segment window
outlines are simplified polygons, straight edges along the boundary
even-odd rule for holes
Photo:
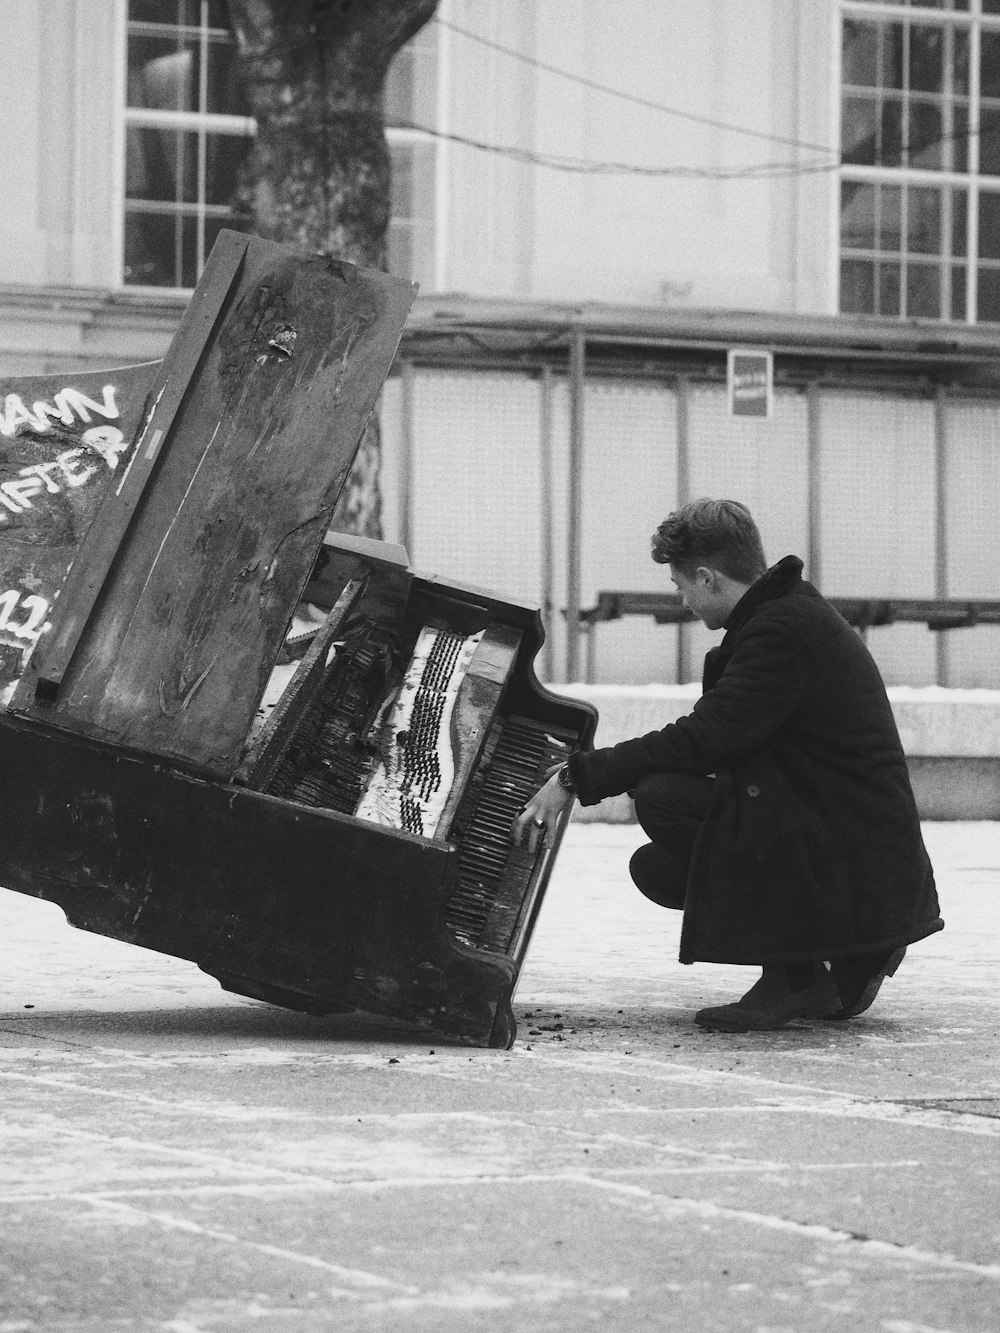
[[[842,24],[840,235],[840,308],[842,312],[978,322],[1000,319],[1000,0],[844,0]]]
[[[239,167],[256,131],[253,118],[242,114],[235,75],[235,43],[227,23],[225,0],[129,0],[124,241],[124,280],[127,285],[192,288],[220,228],[246,229],[247,223],[234,206]],[[432,126],[435,118],[437,51],[434,30],[426,27],[395,57],[386,82],[384,105],[392,167],[392,204],[388,243],[389,271],[430,285],[433,279],[435,169],[437,153],[433,140],[412,126]]]
[[[157,287],[193,287],[220,228],[243,226],[232,207],[239,165],[254,130],[253,119],[239,114],[234,75],[235,48],[221,0],[128,0],[127,106],[125,115],[126,185],[124,232],[124,282]]]

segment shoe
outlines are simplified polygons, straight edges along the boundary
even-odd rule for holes
[[[863,965],[852,969],[842,967],[838,970],[836,960],[832,965],[835,972],[839,971],[838,988],[842,998],[841,1005],[836,1012],[825,1016],[835,1020],[844,1020],[857,1016],[869,1008],[874,1001],[884,980],[896,972],[906,953],[906,948],[902,947],[886,955],[882,954],[871,955],[855,960],[844,960]]]
[[[695,1022],[701,1026],[721,1031],[738,1032],[776,1029],[795,1019],[828,1017],[842,1007],[843,1002],[832,978],[825,972],[804,989],[795,992],[790,988],[784,967],[767,967],[758,981],[739,1001],[726,1005],[703,1009],[695,1013]]]

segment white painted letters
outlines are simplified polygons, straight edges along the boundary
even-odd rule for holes
[[[33,644],[46,626],[44,622],[50,606],[46,599],[34,594],[22,595],[19,589],[12,589],[0,594],[0,641],[9,641],[8,636]],[[27,619],[22,621],[13,618],[22,611],[27,612]]]
[[[117,418],[119,413],[116,401],[116,389],[114,385],[105,385],[103,391],[103,399],[100,403],[71,387],[67,387],[55,395],[53,405],[43,401],[36,401],[30,411],[18,394],[6,394],[0,425],[0,435],[9,437],[17,433],[19,427],[26,426],[37,432],[44,432],[52,429],[52,419],[58,419],[65,427],[74,423],[74,411],[78,419],[89,425],[93,412],[107,419]]]

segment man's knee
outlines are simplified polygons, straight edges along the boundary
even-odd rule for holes
[[[631,857],[629,869],[632,880],[643,895],[660,906],[680,910],[684,907],[686,891],[687,866],[653,843],[639,847]]]

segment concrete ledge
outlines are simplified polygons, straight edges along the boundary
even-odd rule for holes
[[[921,818],[931,820],[1000,820],[1000,690],[949,690],[938,687],[889,687],[888,692],[905,750]],[[554,686],[557,691],[593,703],[600,715],[596,744],[603,747],[654,730],[690,711],[701,692],[698,685],[619,686],[574,684]],[[632,801],[621,795],[589,808],[577,808],[575,818],[585,822],[634,822]]]

